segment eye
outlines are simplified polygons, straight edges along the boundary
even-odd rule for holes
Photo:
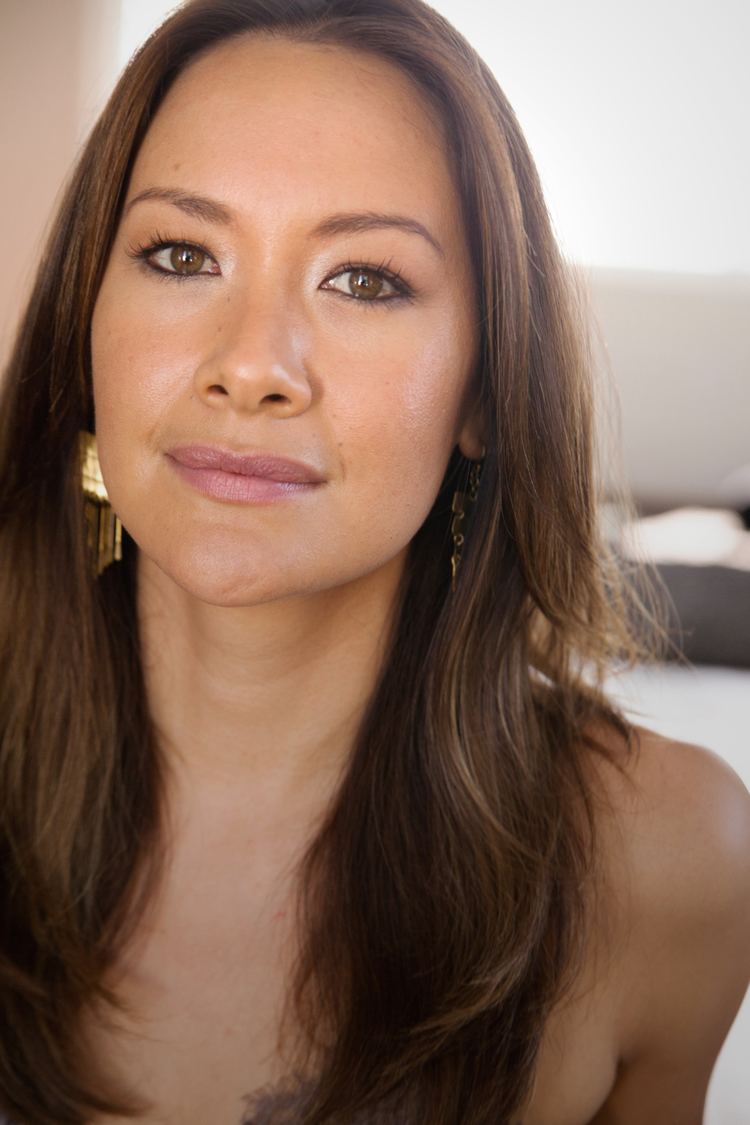
[[[128,254],[135,259],[143,262],[148,269],[180,279],[203,275],[220,275],[220,269],[217,262],[203,247],[187,242],[173,242],[157,237],[147,244],[128,248]]]
[[[387,268],[386,262],[376,266],[365,263],[348,262],[328,278],[323,286],[362,303],[371,304],[386,304],[412,298],[412,290],[398,272]],[[348,279],[343,282],[342,287],[334,286],[330,283],[338,279]]]

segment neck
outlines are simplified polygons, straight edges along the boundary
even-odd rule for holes
[[[267,810],[294,809],[329,792],[349,758],[358,727],[381,668],[405,556],[399,555],[384,567],[349,584],[329,590],[240,608],[209,605],[188,594],[141,552],[138,562],[138,613],[147,697],[172,784],[183,794],[250,799]]]

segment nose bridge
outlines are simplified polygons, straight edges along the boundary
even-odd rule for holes
[[[279,270],[273,270],[270,265],[255,271],[252,277],[227,295],[227,321],[229,329],[240,339],[248,335],[259,343],[276,348],[290,339],[292,324],[295,314],[292,294],[286,281]]]
[[[278,277],[275,281],[258,276],[254,283],[233,287],[227,292],[225,302],[217,314],[213,346],[198,375],[201,390],[214,398],[218,395],[229,396],[239,405],[246,407],[258,406],[266,399],[277,402],[282,399],[297,407],[306,405],[311,397],[302,354],[304,337],[299,310]]]
[[[220,348],[246,365],[293,364],[298,338],[295,322],[298,318],[291,297],[278,279],[272,282],[269,278],[259,276],[254,283],[245,285],[226,295],[225,315],[221,316],[217,330]]]

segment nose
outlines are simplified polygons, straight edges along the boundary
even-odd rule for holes
[[[301,357],[303,331],[295,321],[288,304],[269,296],[241,294],[231,297],[214,326],[212,344],[194,375],[194,386],[201,399],[213,409],[239,411],[245,413],[266,412],[276,417],[293,416],[307,409],[312,399],[312,388]]]

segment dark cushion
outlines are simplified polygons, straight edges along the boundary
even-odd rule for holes
[[[672,603],[668,611],[671,635],[683,654],[694,663],[717,664],[750,668],[750,570],[721,565],[691,565],[679,563],[656,563],[656,570],[666,588]]]

